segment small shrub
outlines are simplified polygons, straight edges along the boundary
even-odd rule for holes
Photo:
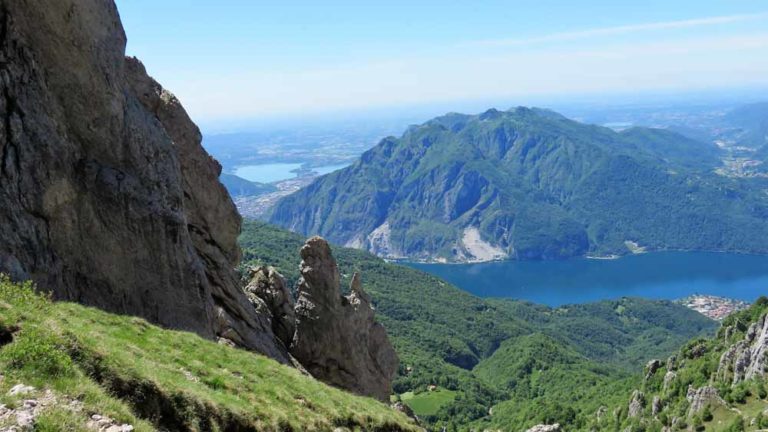
[[[742,384],[734,388],[730,395],[733,402],[737,403],[742,404],[746,403],[746,399],[749,395],[748,391]]]
[[[10,369],[21,370],[36,377],[48,379],[71,376],[74,372],[74,366],[62,343],[49,334],[34,328],[20,332],[14,343],[6,346],[0,352],[0,359]]]
[[[702,432],[705,428],[702,419],[699,415],[695,415],[692,421],[692,425],[693,429],[697,432]]]
[[[768,390],[766,390],[765,386],[762,382],[758,384],[757,391],[758,397],[761,399],[765,399],[768,395]]]
[[[744,432],[745,430],[745,423],[743,418],[739,416],[730,424],[726,430],[726,432]]]
[[[214,376],[212,377],[208,377],[203,380],[204,384],[210,388],[214,390],[221,390],[226,388],[226,382],[222,377],[218,376]]]

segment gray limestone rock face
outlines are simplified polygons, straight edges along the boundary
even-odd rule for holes
[[[658,396],[654,396],[654,397],[651,404],[651,414],[654,416],[658,415],[661,412],[663,408],[663,403],[660,397]]]
[[[657,359],[653,359],[648,362],[645,367],[645,380],[647,380],[651,378],[662,365],[661,361]]]
[[[548,425],[546,424],[542,424],[536,425],[525,431],[527,432],[557,432],[561,430],[561,427],[559,423],[555,423],[555,424]]]
[[[738,341],[722,354],[718,367],[717,376],[719,380],[730,380],[735,384],[742,381],[765,376],[768,368],[768,320],[764,315],[747,329],[743,340]]]
[[[203,150],[199,131],[176,98],[148,75],[139,60],[124,57],[126,38],[114,3],[109,0],[0,0],[0,197],[0,270],[19,278],[33,278],[40,290],[51,291],[56,299],[74,301],[122,314],[139,315],[159,325],[196,332],[204,337],[225,339],[287,363],[288,355],[275,338],[268,317],[256,312],[240,288],[234,269],[241,256],[236,241],[241,221],[229,196],[217,179],[222,167]]]
[[[689,385],[686,398],[690,402],[689,411],[689,416],[695,415],[701,411],[707,406],[709,406],[713,408],[717,406],[726,406],[725,401],[720,397],[716,388],[710,386],[706,386],[696,389]]]
[[[628,408],[628,417],[639,417],[646,405],[646,401],[644,393],[638,390],[635,390],[632,395]]]
[[[381,400],[388,400],[391,390],[391,383],[398,364],[398,359],[383,327],[373,319],[375,313],[368,295],[362,290],[359,274],[353,277],[349,295],[343,296],[340,289],[340,275],[328,243],[320,237],[313,237],[308,240],[301,250],[301,275],[295,309],[296,321],[296,332],[289,351],[315,378],[362,395],[372,396]]]
[[[253,306],[260,309],[262,302],[269,311],[272,322],[272,328],[276,336],[288,347],[292,342],[295,330],[294,300],[284,278],[272,267],[261,267],[252,268],[249,272],[250,283],[244,289]]]
[[[664,390],[668,389],[673,380],[677,377],[677,373],[673,371],[667,371],[665,375],[663,381],[663,388]]]

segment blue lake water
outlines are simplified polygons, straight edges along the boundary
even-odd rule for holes
[[[265,183],[275,182],[292,178],[296,176],[295,170],[301,168],[302,163],[272,163],[268,164],[263,164],[243,166],[236,168],[234,174],[247,180],[256,182]]]
[[[508,261],[474,264],[428,264],[406,263],[410,266],[425,271],[442,278],[465,290],[482,297],[507,297],[555,306],[632,296],[660,299],[676,299],[693,294],[707,294],[752,301],[761,295],[768,295],[768,256],[695,252],[661,252],[630,256],[614,260],[576,259],[561,261]]]
[[[270,163],[264,164],[241,166],[235,169],[234,174],[249,181],[264,183],[269,183],[276,182],[293,178],[297,176],[296,170],[298,170],[304,165],[301,163]],[[337,164],[311,168],[319,175],[323,175],[344,168],[350,164],[346,163],[344,164]]]

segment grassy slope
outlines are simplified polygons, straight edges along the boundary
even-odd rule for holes
[[[692,336],[713,331],[715,323],[683,307],[666,302],[628,299],[554,309],[511,300],[486,300],[473,296],[421,271],[388,263],[368,253],[352,249],[334,247],[334,253],[346,282],[354,271],[361,271],[364,288],[371,293],[378,312],[377,318],[385,325],[401,358],[401,367],[394,388],[397,393],[423,393],[431,383],[444,389],[458,391],[455,400],[444,403],[435,415],[431,409],[419,412],[432,424],[463,428],[470,424],[488,425],[503,422],[504,426],[529,424],[547,415],[540,405],[554,406],[576,398],[578,402],[570,405],[576,413],[563,421],[581,422],[601,404],[611,404],[619,394],[625,400],[632,384],[630,376],[639,371],[649,358],[667,356]],[[240,239],[245,263],[275,265],[293,285],[298,278],[298,250],[303,243],[303,237],[259,222],[246,222]],[[484,371],[489,370],[492,362],[516,355],[535,355],[532,346],[526,342],[554,341],[549,345],[578,357],[579,363],[572,368],[556,357],[550,360],[546,374],[532,386],[537,390],[523,399],[521,390],[504,385],[517,373],[519,366],[515,365],[483,378]],[[596,396],[591,400],[580,395],[586,392]],[[508,348],[509,356],[504,356],[500,347]],[[492,406],[494,415],[487,415]]]
[[[89,414],[105,415],[135,426],[137,431],[149,431],[158,428],[174,430],[330,430],[337,426],[375,430],[418,430],[410,420],[375,400],[360,397],[332,388],[263,356],[217,344],[189,333],[160,329],[138,318],[113,315],[94,309],[67,303],[52,303],[32,293],[31,285],[19,286],[0,278],[0,329],[14,331],[13,341],[0,349],[0,368],[6,376],[0,384],[0,394],[5,395],[10,387],[18,383],[51,390],[60,400],[75,399],[83,402],[83,412],[75,413],[60,408],[46,413],[41,421],[68,425],[69,430],[84,430]],[[6,396],[2,403],[14,405],[20,401]]]

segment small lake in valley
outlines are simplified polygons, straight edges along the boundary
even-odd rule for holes
[[[262,183],[271,183],[291,179],[297,177],[297,171],[302,170],[303,163],[269,163],[265,164],[249,165],[237,167],[234,171],[234,174],[240,177],[250,181]],[[344,168],[350,164],[346,163],[344,164],[336,164],[310,168],[318,175],[323,175]]]
[[[301,163],[271,163],[264,164],[241,166],[235,169],[234,174],[240,177],[250,181],[262,183],[270,183],[285,180],[296,177],[296,173],[293,171],[300,169],[302,165]]]
[[[721,253],[693,252],[661,252],[629,256],[614,260],[576,259],[557,261],[506,261],[472,264],[435,264],[405,263],[409,266],[422,270],[442,278],[467,291],[482,297],[507,297],[555,306],[631,296],[658,299],[676,299],[695,294],[706,294],[751,301],[762,295],[768,295],[768,256]]]

